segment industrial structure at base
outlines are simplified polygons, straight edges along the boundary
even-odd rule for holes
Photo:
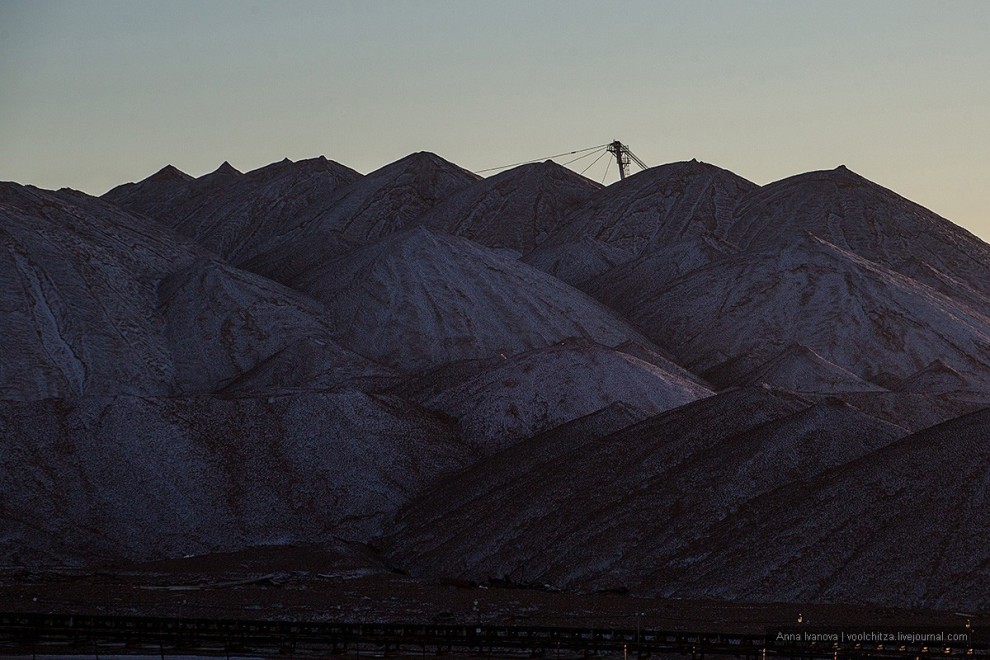
[[[567,654],[645,656],[660,654],[697,658],[721,656],[740,658],[817,658],[990,657],[990,644],[986,640],[932,644],[920,641],[912,643],[826,643],[793,641],[793,635],[708,633],[646,629],[582,628],[447,624],[432,625],[191,619],[27,614],[0,614],[0,655],[112,655],[158,656],[177,655],[220,656],[316,656],[370,653],[396,654],[414,652],[423,654],[470,653],[484,656]]]

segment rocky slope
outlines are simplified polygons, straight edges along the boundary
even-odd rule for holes
[[[133,212],[145,215],[187,236],[233,263],[239,264],[257,255],[265,246],[282,241],[331,207],[342,192],[361,178],[356,171],[322,157],[292,163],[288,159],[242,174],[226,163],[212,173],[193,179],[169,167],[136,184],[124,184],[106,193],[103,198]]]
[[[541,247],[526,257],[527,262],[573,284],[580,283],[604,272],[601,245],[610,248],[610,267],[654,250],[664,250],[683,240],[705,235],[725,237],[735,221],[733,210],[740,199],[758,186],[730,172],[705,163],[691,161],[666,165],[645,170],[613,185],[571,214],[566,224],[549,236]]]
[[[33,399],[94,394],[164,395],[211,392],[257,366],[262,361],[304,337],[323,342],[326,371],[340,370],[341,378],[382,373],[382,368],[336,345],[323,306],[271,281],[226,265],[195,244],[161,227],[85,195],[68,191],[55,193],[4,183],[0,192],[0,236],[3,242],[0,282],[4,291],[0,324],[7,347],[0,358],[0,390],[4,399]]]
[[[825,360],[815,352],[800,343],[793,343],[767,362],[759,363],[753,356],[745,354],[705,372],[705,377],[722,387],[741,385],[756,385],[765,384],[795,392],[811,393],[868,392],[886,391],[883,387],[866,381],[847,370]]]
[[[418,225],[417,219],[441,201],[478,180],[477,176],[432,153],[418,152],[383,167],[369,174],[349,188],[333,206],[315,219],[314,228],[330,231],[338,231],[350,238],[365,241],[377,239]]]
[[[795,341],[803,344],[824,359],[870,381],[888,374],[903,378],[938,359],[985,384],[990,383],[990,325],[986,318],[923,285],[861,258],[811,235],[784,248],[738,255],[697,270],[658,291],[646,286],[637,294],[623,299],[613,298],[614,304],[653,340],[671,349],[685,364],[701,372],[741,355],[769,359]]]
[[[529,165],[484,180],[432,154],[418,152],[364,176],[325,158],[277,163],[243,174],[227,164],[197,179],[170,168],[99,198],[0,183],[0,476],[0,555],[19,566],[162,558],[288,543],[381,546],[388,564],[428,579],[496,579],[575,590],[627,589],[637,594],[699,598],[846,601],[947,608],[985,607],[984,492],[989,457],[981,444],[990,399],[990,247],[949,222],[844,169],[805,174],[761,187],[711,165],[689,161],[650,169],[604,189],[551,163]]]
[[[791,483],[801,483],[837,465],[848,463],[904,436],[907,431],[865,415],[837,401],[807,406],[799,400],[757,389],[717,395],[604,436],[568,437],[547,451],[547,440],[538,437],[488,458],[428,493],[405,509],[387,547],[395,560],[425,575],[455,575],[482,581],[493,578],[587,590],[623,587],[642,595],[669,592],[669,581],[695,563],[714,569],[704,556],[685,556],[686,548],[705,544],[711,528],[765,494]],[[737,424],[726,424],[728,408],[732,407]],[[731,598],[745,598],[741,590]]]
[[[193,263],[204,251],[154,225],[140,222],[113,207],[69,191],[51,192],[10,184],[0,184],[0,231],[3,247],[0,268],[3,312],[0,316],[6,346],[0,357],[0,388],[4,399],[28,399],[123,390],[145,393],[172,392],[175,378],[171,347],[161,328],[165,324],[157,309],[156,283],[174,269]]]
[[[605,306],[544,273],[467,240],[420,228],[396,234],[323,266],[296,280],[297,288],[325,304],[338,329],[337,338],[344,345],[358,353],[402,371],[413,371],[459,360],[513,355],[522,351],[546,346],[571,337],[584,337],[609,347],[628,341],[647,341]]]
[[[925,603],[935,607],[987,609],[988,582],[986,537],[990,523],[986,499],[988,454],[985,437],[990,411],[984,410],[923,431],[811,479],[774,489],[714,527],[705,543],[685,551],[685,556],[705,556],[704,563],[683,562],[684,570],[671,582],[671,593],[683,593],[700,588],[716,597],[747,592],[757,598],[811,599],[850,602],[898,602],[908,605]]]
[[[473,377],[434,394],[422,402],[425,407],[443,412],[458,419],[465,440],[487,453],[620,402],[633,407],[646,417],[712,394],[710,390],[681,376],[674,370],[669,371],[622,352],[584,340],[567,340],[556,345],[515,355]]]
[[[826,241],[873,262],[920,279],[925,284],[934,285],[939,279],[936,273],[947,274],[985,297],[990,293],[990,246],[964,230],[924,208],[840,166],[834,170],[802,174],[765,186],[742,200],[735,212],[737,219],[726,235],[729,240],[745,250],[787,246],[806,233],[811,233]],[[988,310],[985,303],[980,311]]]
[[[305,290],[314,273],[325,271],[329,263],[394,233],[421,226],[424,213],[457,192],[480,182],[477,176],[431,153],[419,152],[385,166],[349,186],[326,208],[292,230],[267,242],[253,257],[243,262],[245,268],[295,288]]]
[[[489,247],[508,248],[522,253],[530,251],[546,239],[548,235],[564,226],[566,217],[571,210],[595,197],[602,190],[601,186],[551,161],[517,167],[472,184],[446,198],[419,220],[422,224],[432,229],[470,239]]]
[[[452,423],[405,402],[347,390],[229,398],[207,397],[84,397],[0,403],[0,487],[6,495],[0,505],[0,554],[19,564],[100,564],[112,560],[175,557],[263,545],[328,542],[339,536],[365,542],[379,532],[406,498],[441,476],[472,461],[473,453],[458,440]]]

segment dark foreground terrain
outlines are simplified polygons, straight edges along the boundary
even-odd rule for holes
[[[697,160],[654,167],[605,188],[549,161],[521,166],[485,180],[431,153],[415,153],[365,176],[323,157],[240,172],[228,164],[197,178],[170,167],[99,197],[0,182],[0,610],[216,618],[632,626],[747,631],[790,622],[944,622],[990,614],[990,244],[842,166],[760,186]]]
[[[377,623],[466,624],[616,628],[641,628],[762,634],[769,627],[794,625],[800,615],[806,624],[882,626],[961,625],[962,621],[954,612],[864,606],[781,603],[734,603],[705,600],[638,598],[616,593],[566,593],[504,585],[479,585],[464,581],[417,579],[388,570],[370,558],[366,562],[313,547],[259,549],[227,554],[110,567],[104,572],[71,571],[36,573],[6,571],[0,584],[0,599],[7,611],[125,616]],[[990,616],[971,618],[974,627],[990,626]]]

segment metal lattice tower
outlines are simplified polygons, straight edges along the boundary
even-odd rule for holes
[[[620,180],[624,179],[627,175],[630,162],[634,162],[643,169],[649,168],[645,163],[633,154],[627,145],[625,145],[617,140],[615,140],[607,145],[607,150],[615,156],[619,171]]]

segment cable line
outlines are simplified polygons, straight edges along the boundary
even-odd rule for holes
[[[560,165],[566,166],[579,160],[595,155],[598,152],[592,151],[565,162]]]
[[[582,175],[596,163],[604,156],[609,153],[606,149],[589,165],[583,170],[579,173]]]
[[[488,168],[473,172],[476,174],[510,168],[522,165],[545,161],[551,159],[600,149],[608,146],[608,143],[596,146],[567,152],[512,164],[503,166]]]

